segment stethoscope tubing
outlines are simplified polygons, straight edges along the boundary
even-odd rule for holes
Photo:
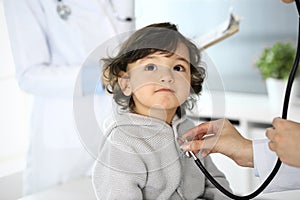
[[[206,177],[217,189],[230,198],[240,200],[245,200],[254,198],[262,192],[268,185],[273,179],[279,170],[282,163],[280,159],[278,158],[275,166],[270,174],[262,184],[260,187],[250,194],[243,196],[239,196],[234,194],[230,192],[218,183],[210,174],[206,169],[198,158],[191,152],[190,152],[196,164]],[[283,119],[287,119],[287,114],[289,106],[290,95],[295,76],[298,68],[300,55],[300,4],[299,0],[295,0],[298,13],[298,38],[296,54],[293,65],[292,69],[291,69],[286,88],[285,96],[283,105],[282,116]]]

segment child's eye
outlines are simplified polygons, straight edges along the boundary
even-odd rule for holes
[[[181,65],[177,65],[173,67],[173,70],[176,71],[185,71],[185,68]]]
[[[148,64],[147,66],[146,64],[145,70],[148,71],[153,71],[157,69],[157,66],[153,64]]]

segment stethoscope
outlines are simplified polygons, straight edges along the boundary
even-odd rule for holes
[[[72,14],[70,6],[67,5],[63,3],[63,0],[57,0],[57,8],[56,6],[57,13],[61,19],[65,20],[69,19],[67,18]],[[129,16],[120,16],[115,8],[114,4],[113,4],[112,0],[109,0],[107,1],[115,17],[118,21],[126,22],[130,22],[134,20],[134,18]]]
[[[201,162],[194,154],[192,151],[189,151],[190,157],[192,157],[197,165],[203,173],[211,182],[214,186],[224,194],[230,198],[233,199],[243,200],[255,198],[258,195],[263,191],[276,175],[281,165],[281,162],[279,158],[278,159],[274,168],[270,174],[264,182],[257,190],[250,194],[243,196],[239,196],[234,194],[230,192],[218,183],[210,174],[205,168]],[[299,62],[300,52],[300,33],[299,35],[300,29],[300,0],[295,0],[296,5],[298,13],[298,40],[297,47],[296,56],[294,60],[293,66],[291,70],[286,88],[285,96],[283,105],[282,118],[285,119],[287,118],[287,113],[288,109],[291,90],[293,82],[295,77]]]

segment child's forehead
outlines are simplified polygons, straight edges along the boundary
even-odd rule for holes
[[[181,42],[179,43],[178,43],[176,51],[174,53],[179,56],[182,57],[188,61],[190,61],[190,57],[189,50],[187,46]]]
[[[190,57],[188,48],[183,44],[181,43],[180,45],[179,43],[175,51],[173,51],[157,50],[157,51],[146,56],[138,60],[144,60],[153,59],[157,58],[164,57],[172,59],[183,60],[187,62],[190,62]]]
[[[155,53],[154,53],[144,57],[145,58],[140,59],[140,62],[143,62],[149,60],[155,60],[155,59],[159,61],[160,60],[163,58],[169,59],[171,60],[184,61],[188,63],[189,63],[189,59],[184,56],[179,55],[174,53],[164,52],[157,52]]]

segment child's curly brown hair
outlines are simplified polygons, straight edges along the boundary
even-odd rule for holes
[[[168,23],[159,23],[147,26],[133,33],[122,45],[118,53],[115,57],[111,57],[102,59],[104,62],[103,75],[107,82],[106,89],[109,93],[113,94],[114,99],[117,104],[122,106],[123,110],[129,108],[132,112],[134,109],[134,103],[132,97],[124,95],[118,83],[118,77],[120,77],[121,72],[127,72],[127,65],[156,52],[160,52],[171,56],[175,51],[179,43],[183,43],[188,49],[190,57],[191,81],[191,94],[188,101],[187,99],[183,106],[187,106],[190,101],[189,108],[192,108],[196,99],[195,97],[200,94],[205,76],[205,69],[200,66],[200,52],[196,45],[182,35],[174,24]],[[176,113],[181,116],[179,108],[178,108]]]

